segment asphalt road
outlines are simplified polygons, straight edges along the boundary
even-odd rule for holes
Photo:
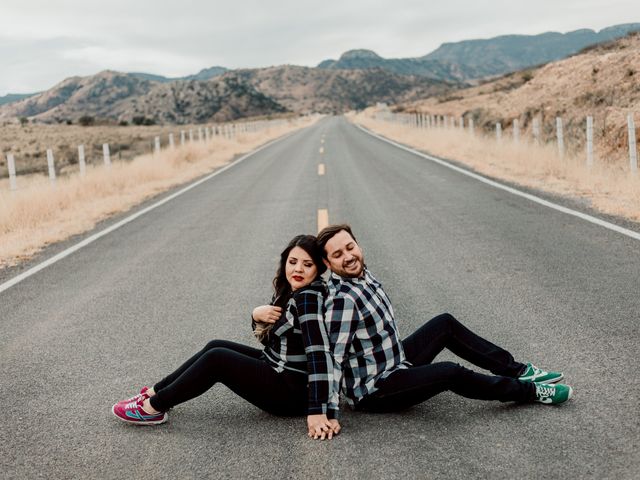
[[[328,118],[279,142],[0,294],[0,477],[5,478],[352,478],[637,478],[640,471],[639,293],[640,245],[638,241],[496,189],[370,137],[341,118]],[[400,334],[407,335],[431,317],[447,311],[484,336],[510,350],[519,359],[562,371],[575,390],[574,400],[560,407],[475,401],[445,393],[405,412],[383,416],[344,411],[342,434],[330,442],[309,440],[303,418],[281,419],[261,412],[219,384],[201,397],[171,410],[169,423],[154,428],[121,424],[109,413],[112,403],[161,378],[213,337],[257,345],[250,335],[249,314],[253,306],[267,302],[278,254],[293,234],[316,231],[317,209],[327,208],[331,222],[350,221],[364,250],[367,265],[382,282],[394,303]],[[317,164],[326,164],[326,175],[318,176]]]

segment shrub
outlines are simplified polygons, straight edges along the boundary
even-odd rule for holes
[[[94,124],[96,119],[92,116],[87,115],[83,115],[78,119],[78,123],[82,126],[90,126]]]
[[[149,118],[145,116],[134,116],[132,119],[132,123],[135,125],[144,125],[146,126],[155,125],[155,121],[153,118]]]

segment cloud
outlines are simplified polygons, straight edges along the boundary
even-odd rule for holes
[[[98,2],[94,0],[22,0],[0,3],[0,16],[3,26],[0,36],[0,95],[46,89],[68,76],[93,74],[100,70],[143,71],[170,76],[186,75],[214,65],[231,68],[258,67],[288,63],[313,66],[325,59],[338,57],[347,50],[355,48],[370,49],[387,58],[425,55],[443,43],[513,33],[535,34],[550,30],[567,31],[585,27],[598,29],[618,23],[640,21],[640,4],[635,0],[539,0],[533,3],[506,1],[449,0],[438,3],[415,0],[392,1],[388,0],[326,0],[316,3],[288,0],[182,0],[177,3],[173,0],[113,0]]]

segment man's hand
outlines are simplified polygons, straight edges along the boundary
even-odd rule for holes
[[[325,414],[307,415],[308,436],[311,438],[324,440],[325,438],[330,439],[337,433],[332,422],[335,422],[338,426],[338,432],[340,427],[336,420],[329,420]]]
[[[329,422],[333,431],[333,434],[336,435],[341,431],[341,427],[337,419],[330,419]]]
[[[252,317],[256,322],[267,323],[275,323],[280,317],[282,313],[282,308],[277,306],[267,305],[263,305],[255,308],[252,313]]]

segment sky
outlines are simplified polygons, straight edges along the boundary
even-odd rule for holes
[[[540,0],[533,1],[503,0],[430,0],[324,0],[318,3],[299,0],[102,0],[1,0],[0,8],[0,96],[10,93],[31,93],[48,89],[68,77],[92,75],[106,69],[128,72],[143,72],[175,77],[193,74],[212,65],[233,68],[254,68],[286,64],[313,66],[326,59],[336,59],[346,51],[359,48],[372,50],[386,58],[416,57],[429,53],[443,43],[513,34],[537,34],[549,31],[566,32],[582,28],[597,30],[617,24],[640,22],[640,2],[636,0]]]

